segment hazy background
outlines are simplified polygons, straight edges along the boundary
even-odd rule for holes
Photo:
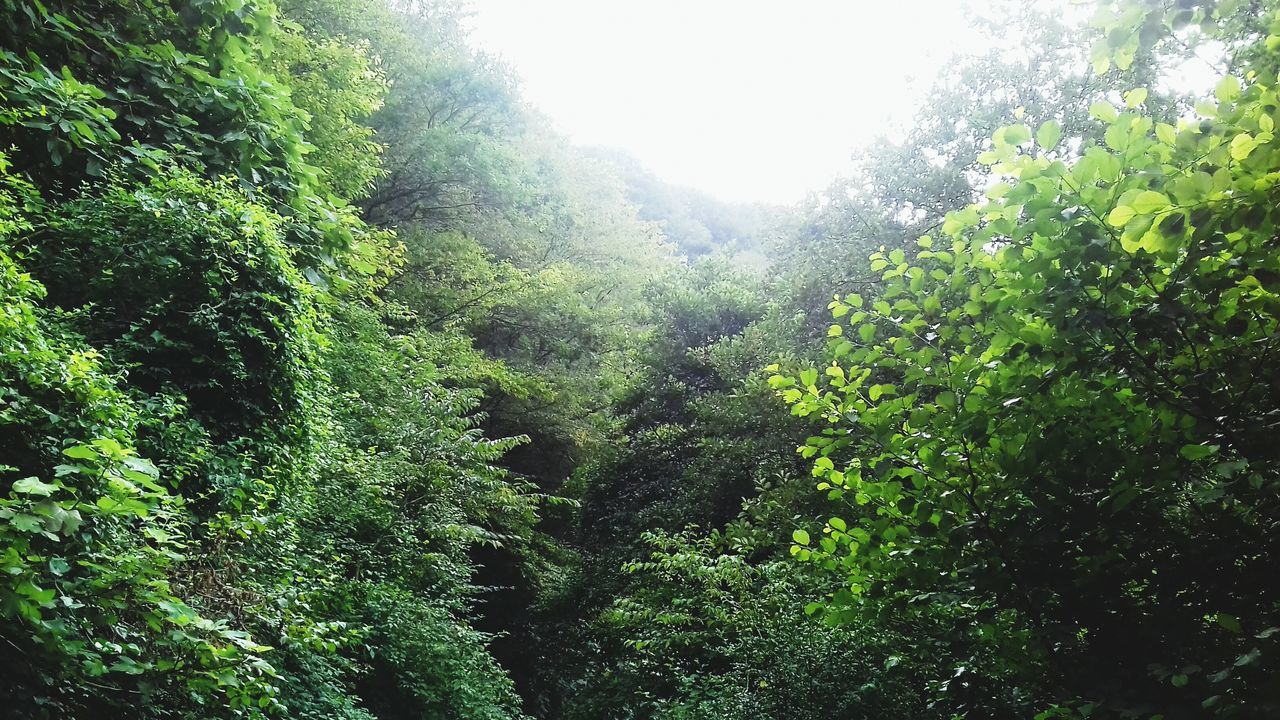
[[[576,142],[624,149],[665,180],[698,188],[726,200],[790,203],[823,186],[848,165],[848,157],[857,146],[907,123],[940,67],[955,53],[979,50],[983,40],[965,21],[973,3],[939,0],[868,1],[690,0],[471,0],[473,36],[482,49],[502,56],[522,78],[525,97]]]

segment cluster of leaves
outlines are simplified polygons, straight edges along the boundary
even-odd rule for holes
[[[839,625],[886,606],[911,617],[949,610],[974,638],[993,640],[1022,692],[1019,712],[1123,717],[1262,716],[1275,712],[1276,594],[1264,568],[1273,562],[1277,483],[1272,442],[1276,404],[1271,357],[1277,335],[1275,205],[1277,95],[1275,54],[1255,53],[1188,116],[1167,124],[1144,113],[1145,89],[1124,92],[1125,108],[1098,101],[1089,110],[1106,127],[1099,141],[1068,142],[1057,121],[1000,128],[981,159],[996,177],[982,202],[949,214],[938,235],[921,237],[912,258],[901,248],[873,253],[874,295],[837,295],[830,366],[770,378],[796,415],[815,418],[821,430],[802,447],[822,490],[840,510],[816,530],[795,530],[792,553],[840,576],[844,587],[815,611]],[[1101,50],[1124,68],[1135,52],[1118,19]],[[1165,20],[1137,5],[1125,12],[1134,28]],[[974,712],[973,699],[944,698],[954,712]],[[951,663],[971,674],[976,659],[953,652]],[[1280,41],[1270,34],[1259,42],[1273,49]]]
[[[189,545],[189,519],[184,504],[150,461],[140,458],[134,447],[144,410],[117,386],[102,356],[62,319],[41,310],[47,290],[19,265],[23,252],[15,241],[35,229],[31,211],[39,204],[31,187],[11,177],[0,159],[5,184],[0,199],[0,285],[3,289],[0,434],[4,439],[5,496],[0,502],[4,618],[7,642],[2,653],[6,695],[20,703],[9,710],[27,717],[72,711],[110,713],[112,707],[140,702],[190,707],[192,698],[216,698],[231,709],[272,705],[271,667],[262,660],[263,648],[241,630],[194,610],[173,586],[173,575]]]

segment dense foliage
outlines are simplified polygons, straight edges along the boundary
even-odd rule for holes
[[[1280,713],[1277,430],[1280,269],[1277,228],[1280,19],[1273,2],[1103,2],[1088,25],[993,3],[992,50],[951,65],[903,138],[871,145],[843,178],[794,209],[736,205],[665,183],[616,151],[574,148],[525,107],[509,70],[468,45],[465,8],[445,0],[0,0],[0,610],[0,715],[17,718],[688,719],[751,718],[1266,718]],[[1217,63],[1213,88],[1179,85],[1185,63]]]

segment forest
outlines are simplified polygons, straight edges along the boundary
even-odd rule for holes
[[[1009,2],[986,50],[950,62],[902,137],[877,141],[850,158],[846,175],[793,207],[731,202],[665,181],[624,152],[574,145],[524,99],[515,72],[471,41],[465,4],[448,0],[0,0],[0,716],[19,719],[574,720],[1074,720],[1280,717],[1280,73],[1280,4],[1272,0],[1099,0],[1080,24],[1038,5]],[[1169,80],[1190,63],[1214,77],[1206,87]]]

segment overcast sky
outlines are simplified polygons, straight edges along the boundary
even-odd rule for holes
[[[952,0],[472,0],[474,41],[483,49],[501,55],[521,76],[524,96],[575,142],[623,148],[667,181],[696,187],[726,199],[790,203],[819,188],[848,168],[851,152],[877,135],[905,123],[939,68],[958,50],[975,50],[980,39],[966,27],[963,3]]]

